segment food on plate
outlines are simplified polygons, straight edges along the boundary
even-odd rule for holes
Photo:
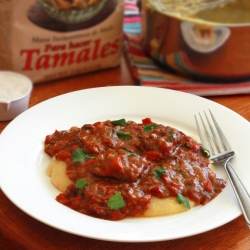
[[[152,122],[151,118],[146,118],[140,123],[123,119],[117,120],[108,120],[91,124],[86,124],[81,127],[73,127],[68,130],[57,131],[45,137],[45,152],[53,158],[47,169],[47,173],[52,179],[52,183],[62,192],[56,197],[57,201],[81,213],[95,217],[111,220],[120,220],[127,217],[138,217],[143,216],[147,217],[167,215],[185,211],[199,204],[205,205],[219,194],[225,186],[225,181],[216,177],[215,172],[210,168],[209,151],[193,139],[177,129]]]
[[[64,10],[81,9],[85,9],[100,3],[102,1],[100,0],[45,0],[45,2],[60,10]]]
[[[51,177],[52,182],[55,187],[62,192],[64,192],[71,183],[72,185],[72,182],[67,175],[66,172],[67,165],[66,164],[64,161],[59,161],[54,157],[53,157],[47,168],[46,173],[47,175]]]

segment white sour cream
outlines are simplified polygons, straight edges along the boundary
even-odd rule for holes
[[[0,102],[10,102],[10,101],[18,99],[24,96],[30,92],[32,88],[32,84],[30,80],[25,76],[20,74],[8,71],[0,71]]]

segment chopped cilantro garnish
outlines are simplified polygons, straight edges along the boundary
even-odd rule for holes
[[[124,126],[129,124],[129,122],[127,122],[124,118],[122,119],[121,119],[113,121],[112,122],[113,125],[119,125]]]
[[[166,173],[166,167],[161,167],[163,168],[157,168],[153,170],[153,173],[154,177],[159,178],[164,174]]]
[[[210,158],[210,151],[203,146],[200,147],[201,149],[205,154],[207,158]]]
[[[183,195],[179,193],[176,197],[179,204],[182,204],[183,203],[186,208],[190,209],[190,204],[188,199],[183,196]]]
[[[130,133],[121,131],[120,130],[116,130],[116,133],[119,138],[125,140],[132,138],[132,135]]]
[[[125,207],[125,203],[123,198],[121,194],[121,192],[117,192],[116,194],[111,197],[108,201],[108,203],[107,203],[109,208],[113,210],[118,210],[124,207]]]
[[[82,189],[86,187],[89,183],[89,182],[84,179],[78,179],[76,182],[76,183],[75,187],[79,189]]]
[[[88,154],[82,149],[81,148],[77,148],[74,152],[72,156],[72,160],[74,163],[81,162],[88,159],[93,158],[95,158],[95,156],[92,156]]]
[[[152,124],[145,126],[143,126],[143,128],[145,132],[149,132],[153,130],[156,126],[156,124],[152,123]]]
[[[170,130],[168,139],[171,140],[174,138],[175,134],[172,130],[171,132]]]
[[[128,151],[130,150],[124,149],[125,152],[126,150],[127,155],[130,156],[139,157],[139,155],[135,153]]]

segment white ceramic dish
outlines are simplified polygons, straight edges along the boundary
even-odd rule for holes
[[[153,121],[174,127],[198,138],[198,134],[195,127],[194,115],[203,110],[211,109],[220,124],[236,152],[236,156],[232,163],[249,192],[250,184],[247,179],[250,173],[250,156],[249,152],[250,144],[250,123],[234,112],[216,103],[200,97],[180,92],[157,88],[124,86],[122,87],[107,87],[90,89],[74,92],[53,98],[37,105],[27,110],[10,123],[1,134],[0,149],[0,181],[2,190],[13,203],[29,215],[46,224],[69,233],[92,238],[111,241],[128,242],[143,242],[167,240],[185,237],[201,233],[218,227],[238,217],[241,213],[229,183],[220,195],[205,206],[198,206],[188,212],[167,217],[129,219],[113,222],[89,217],[72,210],[55,201],[55,197],[59,192],[55,189],[46,175],[45,170],[50,159],[43,151],[45,136],[54,132],[55,129],[61,130],[68,129],[72,126],[80,126],[86,123],[92,123],[100,120],[124,118],[139,121],[146,117],[151,117]],[[217,168],[217,175],[227,180],[227,176],[222,168]]]
[[[15,72],[7,71],[0,71],[0,108],[0,121],[6,121],[11,120],[26,110],[28,107],[31,92],[33,88],[33,85],[30,79],[24,75]]]

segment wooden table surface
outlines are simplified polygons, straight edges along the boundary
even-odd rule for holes
[[[241,216],[227,224],[211,231],[194,236],[181,239],[160,242],[144,243],[126,243],[101,241],[72,235],[50,227],[32,218],[26,214],[9,201],[0,189],[0,250],[5,249],[16,250],[29,249],[33,250],[37,249],[41,250],[68,249],[111,250],[117,249],[126,250],[165,250],[181,249],[192,250],[200,249],[227,250],[234,249],[246,250],[250,250],[250,232],[245,223],[243,216]],[[134,85],[134,81],[127,66],[126,61],[122,59],[121,65],[116,68],[55,81],[41,84],[35,85],[30,100],[30,107],[50,98],[69,92],[82,89],[102,86],[125,85]],[[232,96],[210,97],[208,98],[231,109],[250,121],[250,95],[242,95],[240,96]],[[0,122],[0,133],[8,124],[8,122]]]

